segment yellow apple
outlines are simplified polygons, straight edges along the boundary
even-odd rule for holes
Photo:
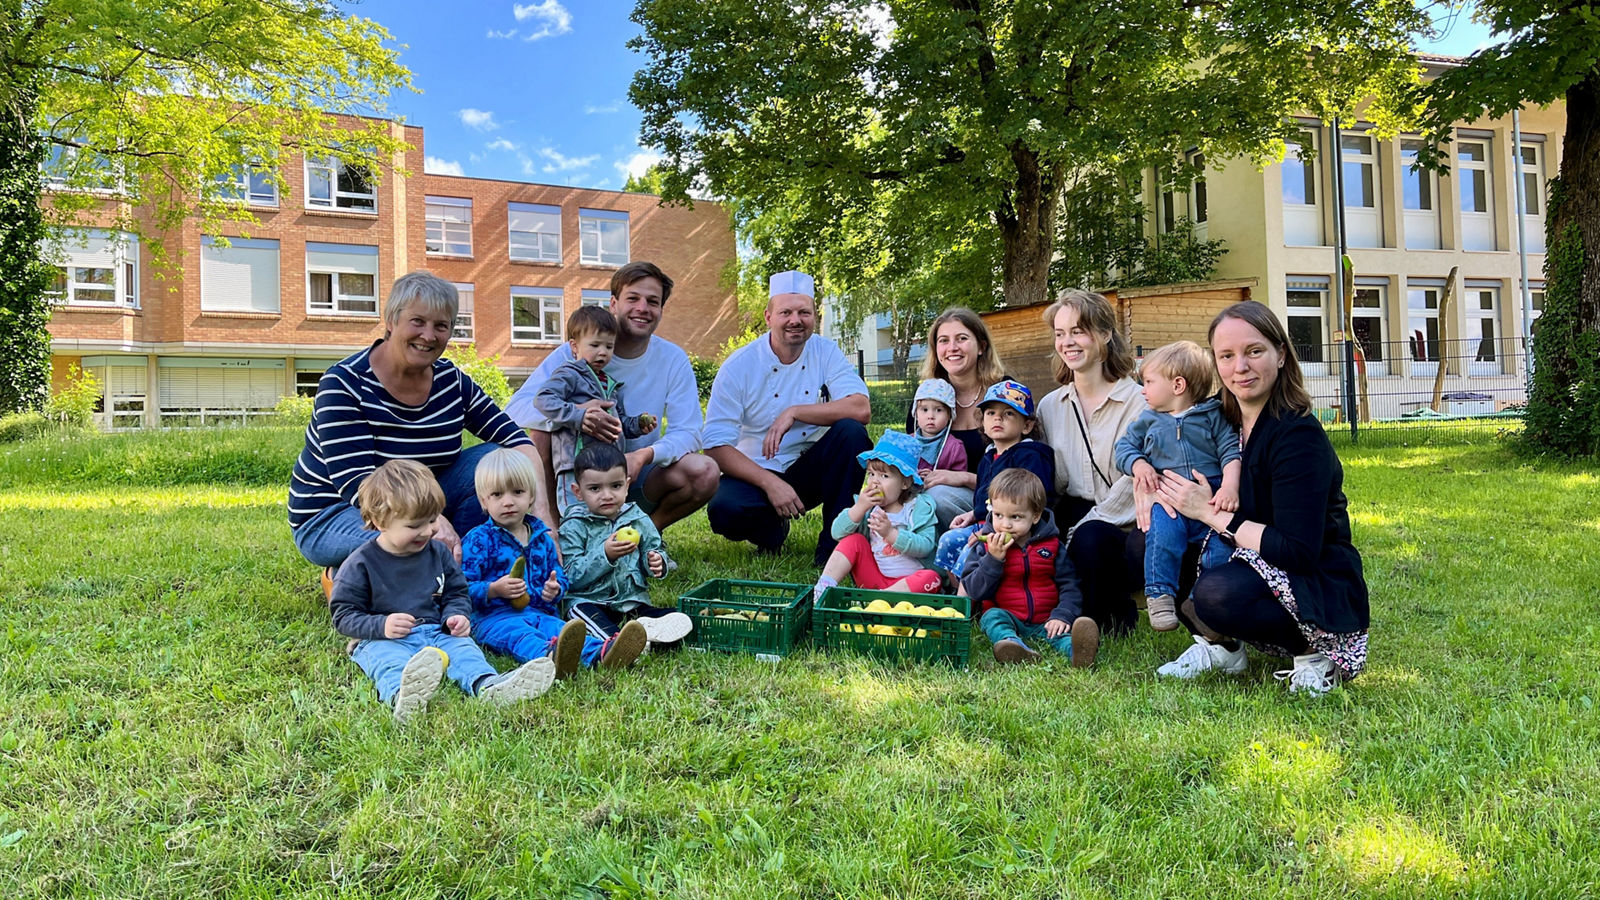
[[[630,526],[625,526],[614,533],[613,539],[620,542],[636,544],[640,542],[641,535],[637,528]]]
[[[450,659],[448,653],[442,649],[437,647],[432,647],[438,653],[442,660],[444,668],[447,670],[450,663]]]

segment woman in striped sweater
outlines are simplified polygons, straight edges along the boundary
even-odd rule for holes
[[[457,289],[448,282],[426,272],[414,272],[397,279],[384,306],[385,336],[372,346],[331,366],[320,380],[304,448],[294,467],[288,502],[289,521],[297,548],[311,563],[335,569],[352,551],[378,534],[366,528],[356,506],[357,488],[376,468],[391,459],[410,459],[428,466],[446,494],[446,508],[438,518],[435,539],[442,541],[460,558],[460,536],[487,519],[475,495],[473,472],[479,459],[500,445],[524,453],[537,467],[542,463],[531,441],[467,375],[441,356],[452,334],[458,306]],[[533,512],[553,527],[546,498],[538,497]],[[461,446],[464,429],[484,442],[464,451]]]

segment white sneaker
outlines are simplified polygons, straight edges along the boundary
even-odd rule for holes
[[[641,617],[637,619],[645,629],[647,640],[652,644],[669,644],[682,640],[692,631],[693,623],[689,616],[680,612],[672,612],[658,617]]]
[[[1237,674],[1244,671],[1248,663],[1247,655],[1242,645],[1231,651],[1198,635],[1193,635],[1194,643],[1176,659],[1159,667],[1156,674],[1162,676],[1186,679],[1194,678],[1207,671],[1216,670],[1228,674]]]
[[[506,705],[539,697],[550,689],[555,680],[555,663],[546,656],[530,661],[512,671],[493,676],[485,680],[477,692],[477,697],[485,701],[499,705]]]
[[[395,720],[405,722],[423,710],[436,692],[446,670],[445,658],[436,647],[424,647],[412,656],[403,668],[400,677],[400,685],[393,699]]]
[[[1321,653],[1294,656],[1292,669],[1275,671],[1274,676],[1277,680],[1287,682],[1288,689],[1291,694],[1303,692],[1312,697],[1320,697],[1335,687],[1340,683],[1340,674],[1333,662]]]

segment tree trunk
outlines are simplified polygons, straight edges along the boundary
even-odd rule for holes
[[[0,414],[42,408],[48,397],[51,377],[50,335],[47,328],[51,312],[46,294],[53,272],[41,259],[41,244],[46,232],[42,223],[40,166],[44,156],[43,144],[34,126],[37,96],[33,85],[14,69],[5,76],[12,81],[0,91],[0,341],[6,356],[0,375]]]
[[[1585,79],[1569,88],[1566,96],[1567,120],[1560,177],[1566,186],[1565,201],[1558,210],[1553,210],[1548,234],[1561,235],[1569,225],[1577,227],[1583,249],[1581,290],[1577,305],[1578,327],[1583,332],[1600,332],[1600,75],[1592,68]]]
[[[996,216],[1003,243],[1002,286],[1005,306],[1016,307],[1048,300],[1048,274],[1053,250],[1060,181],[1058,168],[1042,169],[1037,154],[1019,145],[1013,145],[1011,154],[1017,173],[1013,188],[1006,195]]]
[[[1459,266],[1451,268],[1446,278],[1446,285],[1439,299],[1437,313],[1439,334],[1436,372],[1434,377],[1433,394],[1431,407],[1435,413],[1442,413],[1442,395],[1447,365],[1449,358],[1450,337],[1453,332],[1453,298]]]

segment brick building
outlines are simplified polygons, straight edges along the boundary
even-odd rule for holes
[[[131,427],[247,417],[269,409],[284,395],[310,393],[327,366],[382,336],[381,310],[393,281],[410,270],[425,269],[456,283],[463,296],[456,338],[500,359],[514,385],[562,341],[566,316],[585,302],[605,302],[613,270],[632,259],[651,259],[677,281],[659,334],[695,354],[711,355],[735,329],[736,298],[721,276],[736,257],[728,213],[715,203],[663,208],[654,195],[425,174],[423,128],[393,123],[394,134],[411,146],[374,180],[358,167],[283,153],[286,185],[281,195],[271,183],[244,171],[232,189],[260,224],[224,229],[230,246],[218,246],[192,219],[158,233],[171,262],[154,264],[148,240],[91,228],[68,231],[50,327],[56,381],[75,363],[94,373],[105,387],[103,427]]]

